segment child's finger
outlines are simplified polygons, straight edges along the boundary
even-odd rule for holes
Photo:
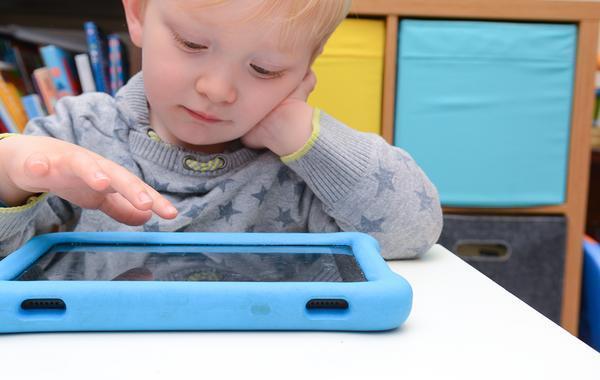
[[[130,225],[141,225],[147,222],[152,217],[152,212],[148,210],[140,210],[135,207],[119,193],[111,193],[106,195],[105,199],[98,209],[119,222]]]
[[[136,176],[121,166],[109,160],[101,159],[98,163],[99,165],[105,173],[109,173],[111,179],[110,188],[106,191],[113,191],[122,195],[131,205],[140,210],[150,210],[153,205],[153,199],[147,191],[147,185]]]
[[[305,101],[310,94],[314,89],[316,85],[316,76],[311,69],[305,76],[302,81],[298,86],[292,93],[289,97]]]
[[[309,93],[313,91],[316,85],[317,80],[316,76],[312,70],[309,70],[309,71],[304,79],[304,81],[306,85],[306,87],[309,91],[308,90]]]
[[[108,188],[111,181],[108,175],[103,170],[97,162],[95,158],[83,152],[77,152],[69,157],[69,166],[74,175],[75,175],[79,178],[94,190],[102,192]]]
[[[167,219],[172,219],[176,217],[178,213],[177,209],[173,205],[173,204],[158,192],[154,189],[151,186],[147,185],[147,190],[149,194],[153,199],[152,211],[161,217]]]

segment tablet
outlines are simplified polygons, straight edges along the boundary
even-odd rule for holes
[[[193,233],[127,232],[91,232],[87,233],[56,233],[37,236],[0,262],[0,332],[71,331],[244,330],[389,330],[400,326],[409,315],[412,304],[412,290],[407,281],[390,270],[380,254],[376,239],[361,233],[309,234],[305,233]]]

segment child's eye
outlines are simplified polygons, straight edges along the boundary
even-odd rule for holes
[[[250,65],[255,72],[262,76],[272,78],[279,77],[282,73],[282,71],[277,71],[279,72],[274,71],[270,71],[263,68],[254,64],[250,64]]]
[[[177,34],[173,34],[174,37],[177,43],[182,47],[187,50],[194,51],[198,51],[206,49],[207,47],[203,45],[194,43],[189,41],[185,40],[178,35]]]

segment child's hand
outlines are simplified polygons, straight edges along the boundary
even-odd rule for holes
[[[312,119],[313,109],[306,102],[308,96],[313,90],[316,84],[316,77],[311,69],[296,89],[241,139],[243,144],[251,148],[267,148],[279,156],[284,156],[292,153],[303,147],[310,137],[312,133]]]
[[[35,136],[16,136],[0,140],[0,198],[9,205],[20,205],[33,193],[50,192],[83,208],[98,209],[118,221],[131,225],[142,225],[151,217],[153,212],[164,218],[171,219],[176,216],[177,211],[168,200],[125,168],[86,149],[73,144],[49,137]]]

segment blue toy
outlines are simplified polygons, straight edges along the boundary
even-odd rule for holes
[[[377,240],[360,233],[305,234],[251,233],[200,233],[94,232],[88,233],[60,233],[37,236],[0,262],[0,332],[158,330],[386,330],[400,326],[409,315],[412,304],[412,290],[407,281],[391,271],[380,255]]]
[[[600,352],[600,245],[595,241],[586,237],[583,244],[584,252],[583,272],[582,281],[581,308],[579,338],[595,349]]]

